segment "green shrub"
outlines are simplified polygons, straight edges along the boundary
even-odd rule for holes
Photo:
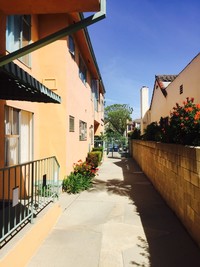
[[[94,167],[92,168],[97,168],[99,164],[100,160],[101,162],[102,153],[99,151],[92,151],[94,152],[89,152],[87,157],[86,162],[92,166]]]
[[[140,134],[141,136],[141,132],[140,129],[136,128],[129,134],[129,135],[131,139],[139,139],[141,138]]]
[[[186,101],[183,102],[183,106],[180,106],[177,102],[175,107],[173,107],[173,112],[171,112],[170,116],[169,125],[171,129],[173,138],[173,142],[186,145],[199,145],[200,143],[200,104],[194,104],[194,98],[189,99],[187,96]]]
[[[145,132],[143,136],[144,141],[145,140],[156,141],[161,141],[162,139],[162,134],[161,127],[156,123],[158,122],[151,122],[153,123],[149,124],[145,130]]]
[[[78,193],[91,187],[92,187],[92,178],[88,176],[85,176],[79,173],[76,173],[76,174],[72,172],[68,177],[64,178],[62,185],[63,190],[66,192],[74,194]]]
[[[101,146],[99,147],[93,147],[92,151],[99,151],[103,152],[103,147]]]
[[[99,162],[101,162],[103,155],[103,147],[102,146],[100,147],[94,147],[92,150],[92,152],[101,152],[97,154],[99,155],[98,156],[99,160],[98,158]]]
[[[92,179],[95,175],[95,171],[96,172],[94,167],[96,167],[90,162],[83,162],[80,160],[79,159],[78,163],[74,163],[73,167],[75,175],[76,174],[78,173],[83,175],[84,176],[91,177]]]
[[[143,140],[161,141],[161,142],[181,144],[185,145],[189,145],[200,146],[200,104],[194,104],[194,98],[187,97],[182,106],[177,103],[174,108],[173,106],[173,111],[171,112],[170,117],[162,118],[162,116],[158,125],[156,121],[148,125],[143,136]]]

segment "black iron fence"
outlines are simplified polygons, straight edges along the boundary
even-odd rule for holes
[[[25,223],[29,221],[33,221],[34,216],[42,209],[55,199],[59,194],[59,188],[60,184],[59,179],[59,171],[60,167],[56,157],[51,157],[42,159],[29,162],[0,169],[0,245],[15,231],[16,231]]]

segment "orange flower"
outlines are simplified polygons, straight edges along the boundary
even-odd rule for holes
[[[194,120],[199,120],[200,118],[200,112],[197,112],[194,117]]]
[[[183,109],[187,112],[189,112],[193,111],[193,108],[192,107],[187,107]]]
[[[196,108],[199,109],[200,109],[200,104],[196,104]]]

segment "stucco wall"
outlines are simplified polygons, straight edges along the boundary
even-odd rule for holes
[[[165,144],[147,141],[134,140],[132,143],[132,156],[138,163],[144,172],[149,178],[155,187],[160,193],[168,204],[177,215],[193,238],[200,246],[200,147],[196,148],[192,147],[187,147],[179,145]]]
[[[194,103],[200,103],[200,89],[199,91],[200,78],[199,72],[200,66],[200,54],[198,54],[179,74],[175,80],[166,88],[167,94],[166,98],[164,96],[159,88],[154,90],[151,107],[151,122],[155,121],[159,122],[161,116],[165,117],[170,115],[170,111],[172,111],[177,101],[181,106],[184,100],[185,101],[187,96],[188,98],[194,97]],[[180,94],[180,86],[183,85],[183,92],[184,93]]]

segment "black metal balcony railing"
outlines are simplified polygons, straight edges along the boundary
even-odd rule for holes
[[[43,159],[29,162],[13,166],[0,169],[0,247],[14,231],[18,231],[20,227],[29,221],[33,221],[34,216],[36,216],[38,212],[55,199],[59,194],[59,172],[60,166],[55,156]]]

